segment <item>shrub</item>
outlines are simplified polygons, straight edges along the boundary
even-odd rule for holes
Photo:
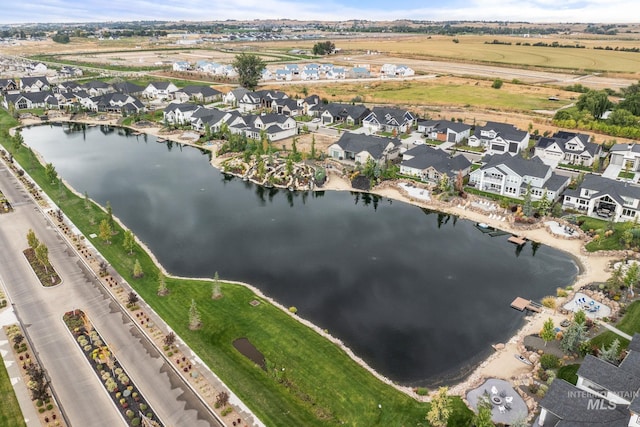
[[[132,419],[134,417],[135,413],[130,409],[128,409],[125,414],[126,414],[126,416],[130,419]]]
[[[556,307],[556,302],[555,297],[551,296],[547,296],[542,299],[541,302],[543,306],[551,309],[555,309]]]
[[[422,387],[418,387],[417,389],[416,387],[415,393],[420,396],[423,396],[428,395],[429,391],[427,388]]]
[[[566,297],[568,296],[568,292],[564,289],[560,288],[558,288],[556,293],[557,297]]]
[[[540,363],[542,368],[546,370],[549,369],[555,369],[559,367],[560,365],[560,359],[556,356],[552,354],[543,354],[540,359]]]
[[[46,407],[47,410],[51,410],[53,409],[53,405],[51,404],[47,404]]]
[[[502,87],[503,83],[504,82],[500,79],[495,79],[493,82],[491,87],[495,89],[500,89]]]
[[[227,407],[221,411],[221,415],[224,416],[225,416],[231,413],[232,412],[232,408],[231,407]]]
[[[145,404],[140,404],[139,406],[140,410],[144,412],[145,411],[147,410],[148,406]]]
[[[296,314],[298,310],[295,306],[292,306],[288,308],[289,312],[294,313],[292,314]]]
[[[139,426],[141,422],[141,419],[136,417],[131,420],[131,425],[134,426]]]

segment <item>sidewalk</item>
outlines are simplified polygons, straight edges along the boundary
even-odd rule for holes
[[[12,309],[10,306],[0,311],[0,352],[10,379],[27,427],[41,427],[40,421],[26,385],[23,380],[8,338],[2,328],[6,326],[19,323]],[[3,285],[1,278],[0,285]]]

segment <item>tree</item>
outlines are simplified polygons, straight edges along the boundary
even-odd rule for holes
[[[502,87],[503,83],[504,82],[500,79],[495,79],[493,82],[491,87],[495,89],[500,89]]]
[[[455,190],[461,195],[464,191],[464,180],[461,169],[459,170],[456,176],[455,185]]]
[[[108,219],[104,219],[100,222],[99,229],[99,238],[105,242],[105,243],[109,244],[111,243],[110,241],[112,233],[112,229],[109,223]]]
[[[84,201],[85,209],[89,210],[91,206],[89,197],[87,192],[85,190],[84,195]]]
[[[238,74],[238,78],[240,85],[247,89],[252,90],[256,88],[265,67],[264,61],[258,56],[254,54],[242,53],[235,56],[232,66]]]
[[[607,350],[603,344],[599,351],[598,358],[599,358],[613,364],[617,363],[619,359],[620,347],[620,340],[616,337]]]
[[[438,189],[443,193],[445,193],[449,191],[450,187],[450,181],[448,175],[445,173],[442,173],[438,182]]]
[[[22,146],[24,144],[24,140],[20,130],[17,130],[13,138],[12,139],[13,144],[12,145],[14,152],[14,153],[18,151]]]
[[[523,206],[522,211],[525,216],[528,217],[532,216],[533,212],[532,201],[531,187],[531,183],[528,183],[527,186],[525,193],[523,196]]]
[[[575,321],[570,324],[568,328],[564,331],[563,336],[561,343],[561,347],[565,352],[569,353],[569,352],[573,353],[577,352],[583,342],[587,339],[586,328],[585,323],[576,323]]]
[[[640,278],[640,268],[637,262],[632,262],[630,266],[627,269],[627,271],[623,279],[624,283],[631,291],[637,283]]]
[[[27,240],[27,242],[30,248],[35,250],[39,244],[39,241],[36,236],[34,231],[31,229],[29,229],[26,236]]]
[[[164,341],[164,345],[171,347],[175,342],[176,338],[176,336],[174,332],[169,332],[164,338],[163,343]]]
[[[131,291],[128,294],[127,302],[127,306],[130,307],[131,307],[137,304],[139,300],[139,298],[137,294],[135,292]]]
[[[36,258],[45,269],[45,272],[48,273],[49,260],[48,255],[48,247],[43,243],[41,241],[35,249],[35,254]]]
[[[202,327],[201,318],[199,311],[198,311],[196,303],[194,299],[192,299],[191,305],[189,311],[189,328],[192,330],[196,330],[201,328]]]
[[[431,406],[429,411],[426,416],[426,420],[432,425],[436,427],[442,427],[446,426],[452,411],[451,406],[451,399],[448,395],[448,387],[440,387],[431,401]]]
[[[492,415],[492,405],[489,400],[488,396],[484,395],[478,400],[477,408],[477,412],[473,418],[473,425],[476,427],[493,427],[494,425],[491,419]]]
[[[550,210],[552,202],[549,198],[548,195],[547,189],[545,188],[541,199],[539,202],[538,206],[539,212],[541,216],[547,216]]]
[[[216,271],[214,275],[212,287],[212,299],[220,299],[222,296],[221,289],[218,272]]]
[[[133,250],[135,246],[135,239],[134,235],[130,230],[126,230],[124,233],[123,240],[123,246],[129,255],[133,255]]]
[[[319,42],[313,45],[312,53],[315,55],[327,55],[333,53],[335,50],[335,45],[333,42],[329,41],[324,41],[326,42]]]
[[[310,155],[311,159],[315,159],[316,157],[315,137],[315,136],[313,133],[311,142]]]
[[[50,183],[54,184],[57,178],[57,172],[53,164],[51,163],[47,163],[45,167],[45,174]]]
[[[158,278],[158,286],[157,295],[160,296],[165,296],[169,293],[163,273],[159,273]]]
[[[111,228],[111,233],[113,233],[115,229],[115,222],[113,216],[113,212],[112,207],[109,201],[107,201],[106,204],[106,209],[108,216],[108,221]]]
[[[550,318],[545,321],[542,329],[540,333],[540,338],[542,338],[545,343],[545,347],[546,346],[548,342],[554,340],[556,336],[556,334],[553,319]]]
[[[133,269],[133,277],[136,278],[140,278],[144,276],[144,273],[142,269],[141,265],[138,259],[136,259]]]
[[[586,313],[581,309],[574,313],[573,321],[576,322],[574,323],[585,325],[586,323]]]
[[[598,119],[611,107],[611,103],[608,98],[608,93],[603,90],[599,91],[591,90],[586,93],[581,94],[575,106],[580,110],[588,111],[594,118]]]

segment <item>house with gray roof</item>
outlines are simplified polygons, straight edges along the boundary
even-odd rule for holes
[[[19,79],[19,89],[24,92],[33,92],[50,91],[51,86],[46,77],[42,76],[35,77],[23,77]]]
[[[303,114],[304,109],[302,100],[298,100],[289,98],[284,98],[286,99],[274,100],[272,103],[272,107],[274,112],[285,116],[297,116]]]
[[[539,139],[535,146],[535,155],[539,157],[544,163],[554,167],[561,163],[576,165],[586,166],[590,167],[599,156],[601,151],[601,146],[590,141],[590,135],[571,132],[560,131],[549,137],[543,137]]]
[[[145,87],[140,86],[130,82],[121,82],[113,84],[114,90],[118,92],[135,96],[142,96]]]
[[[222,96],[221,92],[206,85],[189,85],[173,93],[174,98],[180,102],[186,102],[190,101],[206,103],[210,103],[221,100]]]
[[[610,150],[610,166],[616,166],[618,170],[626,170],[630,172],[640,172],[640,146],[636,143],[630,144],[615,144]]]
[[[12,105],[17,110],[41,108],[52,108],[56,109],[60,107],[57,98],[50,92],[39,92],[14,93],[6,94],[3,100],[3,106],[8,109]]]
[[[384,165],[387,161],[392,160],[397,158],[399,154],[400,140],[390,138],[361,134],[357,134],[345,131],[337,141],[328,147],[328,155],[337,160],[349,163],[354,163],[364,165],[370,158],[380,166]]]
[[[425,145],[418,145],[406,151],[402,154],[402,160],[400,166],[400,174],[417,177],[423,181],[437,183],[443,175],[446,175],[453,180],[460,173],[464,177],[469,173],[471,166],[471,162],[461,154],[452,155],[442,150]]]
[[[247,88],[239,87],[228,92],[224,95],[223,99],[224,103],[233,106],[237,106],[239,101],[246,93],[250,92]]]
[[[177,86],[175,86],[172,82],[162,81],[157,82],[150,82],[143,91],[143,95],[148,98],[153,99],[164,100],[172,98],[172,94],[178,90]]]
[[[426,138],[432,140],[446,142],[461,143],[466,138],[470,138],[471,126],[463,123],[445,120],[423,120],[419,119],[417,122],[417,130],[425,135]]]
[[[15,80],[11,79],[0,79],[0,93],[4,94],[10,92],[19,90],[18,89],[18,85]]]
[[[361,125],[363,119],[369,115],[370,111],[366,106],[362,105],[341,104],[337,103],[332,103],[322,106],[323,109],[320,115],[322,123],[326,125],[335,123],[340,124],[344,123],[350,125]]]
[[[540,200],[546,191],[548,199],[553,200],[557,199],[570,182],[570,178],[553,173],[552,168],[544,163],[537,156],[527,160],[519,156],[512,156],[506,153],[498,155],[488,155],[483,158],[484,165],[470,174],[469,184],[480,190],[514,198],[522,198],[530,186],[532,200]]]
[[[590,355],[586,356],[577,373],[578,378],[575,386],[562,379],[554,380],[540,403],[541,411],[533,426],[546,427],[565,427],[582,426],[605,427],[623,427],[640,425],[640,334],[636,333],[627,349],[628,353],[618,366]]]
[[[250,138],[260,140],[263,132],[270,141],[275,141],[291,137],[297,135],[297,126],[296,122],[293,118],[277,114],[264,114],[260,115],[252,115],[244,116],[242,122],[239,121],[229,126],[231,132],[235,134],[243,134]]]
[[[195,104],[189,103],[185,103],[173,102],[168,104],[163,111],[163,122],[170,124],[178,124],[182,125],[184,124],[191,123],[191,117],[194,111],[196,111],[200,106]]]
[[[210,108],[200,107],[191,114],[191,125],[194,130],[203,131],[208,127],[213,132],[219,132],[224,124],[230,127],[233,125],[246,125],[244,118],[236,111],[225,111],[215,108]]]
[[[90,96],[97,96],[106,94],[114,91],[113,87],[109,84],[98,80],[93,80],[95,81],[90,81],[83,84],[82,87]]]
[[[372,133],[381,132],[395,132],[396,135],[406,132],[411,129],[415,122],[415,118],[411,112],[397,108],[383,107],[373,107],[371,111],[362,121],[363,127]]]
[[[632,184],[589,174],[575,190],[566,190],[564,194],[563,208],[577,210],[586,215],[608,219],[618,222],[627,221],[632,221],[636,218],[640,218],[640,187]]]
[[[145,110],[144,104],[138,99],[128,94],[116,93],[108,93],[96,96],[90,98],[90,103],[88,108],[94,111],[116,113],[131,114],[141,112]]]
[[[508,124],[489,121],[485,126],[476,128],[474,134],[469,137],[468,144],[473,147],[481,147],[485,148],[487,154],[500,154],[507,153],[511,155],[516,155],[522,150],[527,148],[529,142],[530,136],[528,132],[519,130],[515,126]]]

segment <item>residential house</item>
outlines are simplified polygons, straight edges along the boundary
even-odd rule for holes
[[[206,85],[189,85],[173,93],[173,95],[176,100],[183,103],[191,100],[196,102],[209,103],[221,100],[222,96],[221,92]]]
[[[32,64],[28,67],[28,71],[31,72],[41,74],[48,72],[48,68],[45,63],[39,62],[38,63],[34,63]]]
[[[196,61],[196,69],[201,71],[215,75],[223,75],[225,71],[225,66],[221,64],[204,60]]]
[[[640,146],[636,143],[631,144],[615,144],[610,150],[610,166],[618,166],[618,169],[630,172],[640,172]]]
[[[303,114],[304,108],[301,102],[297,100],[289,98],[285,98],[272,101],[272,107],[274,112],[286,116],[297,116]]]
[[[59,108],[58,100],[53,94],[52,92],[42,92],[34,91],[36,92],[12,93],[6,94],[3,101],[3,106],[8,109],[11,105],[17,110],[44,108]]]
[[[363,165],[370,159],[377,163],[380,167],[388,161],[397,158],[399,154],[400,140],[390,138],[361,134],[357,134],[345,131],[337,141],[328,147],[328,154],[330,157],[340,161],[352,162]]]
[[[72,77],[79,77],[83,76],[83,70],[79,68],[67,66],[62,66],[58,73],[61,77],[65,78]]]
[[[200,107],[191,114],[191,122],[192,128],[199,131],[203,131],[208,127],[211,132],[219,132],[224,124],[229,126],[241,124],[246,125],[244,118],[236,111],[227,112],[216,108],[210,108]]]
[[[74,81],[68,81],[66,82],[61,82],[52,88],[53,92],[57,93],[70,92],[77,92],[83,90],[83,87],[78,83]]]
[[[259,90],[261,91],[250,92],[246,92],[239,101],[238,104],[239,109],[244,112],[253,111],[257,109],[273,109],[272,103],[276,100],[281,100],[289,97],[283,92],[272,90]]]
[[[191,119],[193,112],[197,110],[201,106],[195,105],[197,104],[172,102],[173,103],[168,104],[163,111],[163,122],[170,124],[175,124],[182,125],[191,123]]]
[[[613,179],[605,178],[597,175],[587,174],[576,190],[567,189],[564,194],[563,208],[577,210],[585,215],[599,217],[617,222],[634,220],[636,218],[640,219],[638,215],[640,208],[640,187]]]
[[[317,95],[309,95],[302,101],[303,113],[304,114],[311,115],[313,115],[309,112],[312,107],[319,106],[321,101],[319,96]]]
[[[371,74],[369,69],[365,67],[353,67],[349,72],[349,77],[352,78],[370,78]]]
[[[224,103],[228,105],[237,106],[240,100],[245,94],[249,92],[249,90],[243,87],[239,87],[228,92],[223,98]]]
[[[113,87],[109,84],[101,81],[95,80],[96,81],[91,81],[84,83],[81,87],[91,96],[97,96],[106,94],[114,91]]]
[[[100,112],[117,113],[121,113],[124,115],[132,114],[144,111],[145,107],[140,100],[130,95],[119,93],[107,93],[105,94],[96,96],[90,98],[90,105],[89,109]]]
[[[50,90],[51,86],[46,77],[41,76],[39,77],[23,77],[19,79],[19,90],[26,92],[45,92]]]
[[[289,71],[291,72],[293,76],[298,76],[300,73],[300,67],[297,65],[299,64],[285,64],[284,67],[284,69]]]
[[[172,99],[172,94],[179,89],[171,82],[161,81],[163,82],[152,82],[147,85],[143,92],[143,95],[148,98],[162,100]]]
[[[323,111],[320,116],[323,124],[332,124],[334,123],[352,125],[361,125],[364,118],[369,115],[370,111],[366,106],[362,105],[340,104],[336,103],[332,103],[323,106]]]
[[[261,76],[261,80],[266,81],[268,81],[274,79],[273,73],[269,70],[270,69],[265,68],[262,71]]]
[[[427,139],[444,142],[461,143],[470,137],[471,127],[472,126],[462,123],[445,120],[417,120],[417,130],[425,135]]]
[[[601,146],[590,141],[589,135],[563,131],[560,131],[550,137],[543,137],[539,139],[535,146],[535,155],[541,158],[542,161],[554,167],[561,163],[572,164],[590,167],[599,156],[601,151]]]
[[[464,177],[469,173],[471,166],[471,162],[461,154],[452,155],[445,151],[425,145],[418,145],[406,151],[402,154],[402,161],[400,165],[400,173],[404,175],[419,177],[422,181],[435,183],[439,182],[442,176],[446,175],[453,180],[460,174]]]
[[[58,101],[58,104],[60,108],[75,106],[78,102],[77,93],[72,91],[66,91],[64,92],[58,92],[54,95]]]
[[[265,114],[261,115],[252,115],[244,117],[244,123],[237,122],[229,126],[232,133],[239,134],[245,134],[247,137],[259,140],[264,132],[268,140],[275,141],[295,136],[297,132],[297,126],[296,122],[293,118],[275,114]]]
[[[362,121],[363,127],[372,133],[379,132],[387,132],[394,133],[397,135],[410,131],[416,119],[409,111],[396,108],[384,107],[374,107],[369,114]]]
[[[326,79],[334,80],[341,79],[345,79],[346,77],[346,70],[342,67],[332,67],[332,68],[326,71],[325,76]]]
[[[191,70],[191,66],[189,62],[187,61],[177,61],[173,63],[172,67],[173,71],[175,71],[182,72]]]
[[[468,142],[469,146],[476,147],[483,146],[486,150],[487,154],[497,154],[508,153],[512,155],[516,155],[522,150],[527,148],[530,137],[528,132],[519,130],[512,125],[503,123],[492,122],[488,122],[485,126],[476,128],[474,134],[470,136]]]
[[[628,345],[626,355],[620,364],[616,365],[588,354],[577,371],[576,386],[559,377],[552,382],[540,403],[540,414],[534,423],[535,427],[587,426],[592,427],[628,427],[640,425],[640,334],[636,333]]]
[[[288,81],[292,80],[293,76],[293,74],[290,70],[284,69],[277,69],[275,72],[275,80],[278,81]]]
[[[144,91],[145,87],[140,86],[129,82],[122,82],[113,84],[113,87],[115,91],[126,94],[134,96],[142,96]]]
[[[19,89],[18,84],[15,80],[11,79],[0,79],[0,92],[1,94],[5,94],[11,92],[16,91]]]
[[[405,65],[383,64],[380,70],[380,78],[385,79],[383,78],[388,78],[407,77],[415,75],[415,71],[409,67]]]
[[[299,75],[301,80],[307,80],[305,81],[314,80],[319,80],[320,76],[319,69],[317,68],[304,68],[300,73]]]
[[[483,159],[484,165],[470,173],[469,184],[480,190],[514,198],[522,198],[530,186],[532,200],[538,200],[542,198],[546,190],[548,200],[556,200],[570,182],[570,178],[553,173],[552,168],[537,157],[528,160],[518,156],[513,156],[506,154],[486,155]]]

